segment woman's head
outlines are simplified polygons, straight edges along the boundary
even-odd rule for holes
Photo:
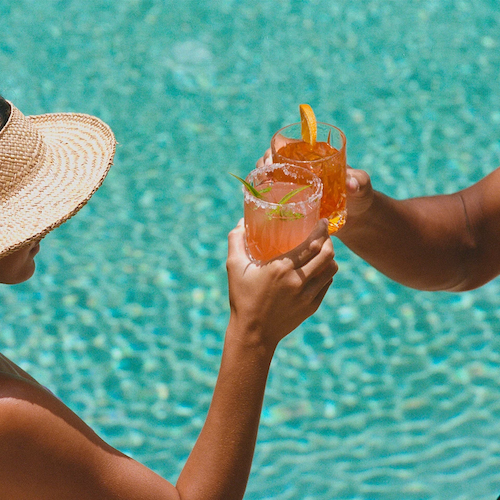
[[[35,268],[34,258],[39,248],[38,243],[33,243],[26,245],[15,252],[8,255],[0,259],[0,283],[11,284],[20,283],[27,280],[33,275]],[[4,128],[10,116],[11,110],[10,104],[0,95],[0,131]]]
[[[67,220],[84,206],[103,181],[113,161],[116,141],[110,128],[96,117],[74,113],[57,113],[32,116],[25,116],[13,105],[0,97],[0,283],[18,283],[29,278],[34,272],[34,257],[38,250],[38,243],[47,233]]]
[[[34,258],[38,249],[37,244],[29,244],[14,252],[0,259],[0,283],[11,284],[20,283],[27,280],[33,275],[35,268]],[[0,132],[7,123],[10,116],[11,110],[10,104],[0,95]]]

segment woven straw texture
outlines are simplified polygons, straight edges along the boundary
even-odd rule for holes
[[[0,132],[0,257],[4,257],[26,244],[41,238],[68,219],[83,207],[102,183],[112,164],[116,145],[114,136],[110,128],[98,118],[84,114],[60,113],[26,117],[11,103],[12,112],[9,121]]]

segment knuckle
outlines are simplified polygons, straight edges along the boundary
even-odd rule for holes
[[[337,273],[339,268],[337,263],[336,261],[332,261],[332,273],[333,275]]]
[[[231,256],[228,256],[226,260],[226,270],[229,271],[236,263],[237,259]]]
[[[297,294],[301,293],[304,287],[304,279],[297,274],[295,274],[290,278],[290,283],[291,287],[295,290]]]
[[[235,226],[229,233],[229,237],[233,237],[241,232],[242,228],[241,226]]]
[[[298,275],[295,272],[291,273],[287,272],[282,274],[281,274],[279,279],[281,280],[282,289],[287,291],[285,292],[291,295],[295,296],[301,293],[302,281]]]
[[[331,278],[336,274],[338,270],[338,266],[335,261],[332,261],[328,266],[326,272],[326,276],[330,278]]]
[[[333,246],[330,241],[330,244],[324,245],[322,251],[323,249],[323,254],[326,259],[330,259],[333,260],[335,256],[335,254]]]
[[[228,234],[228,240],[231,240],[239,238],[242,232],[244,232],[244,227],[242,226],[237,226],[231,230]]]
[[[287,274],[292,268],[293,270],[293,262],[289,259],[280,259],[276,261],[275,260],[276,265],[275,269],[278,276],[283,276]]]
[[[323,245],[321,241],[316,239],[312,241],[309,246],[310,251],[314,254],[317,254],[321,252]]]

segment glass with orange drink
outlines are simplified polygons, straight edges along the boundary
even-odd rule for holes
[[[333,234],[345,224],[347,214],[346,205],[346,138],[344,133],[336,127],[327,123],[317,122],[314,114],[310,106],[306,104],[300,105],[301,122],[284,127],[274,134],[271,140],[271,148],[273,163],[286,163],[308,168],[320,177],[323,185],[323,193],[321,205],[320,217],[329,219],[329,233]]]
[[[244,197],[244,216],[246,231],[246,245],[249,256],[258,263],[263,263],[294,248],[308,238],[319,218],[322,193],[322,184],[318,176],[309,170],[295,165],[279,164],[275,164],[252,170],[245,180]]]

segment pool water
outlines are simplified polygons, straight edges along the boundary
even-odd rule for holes
[[[98,115],[111,125],[119,142],[115,164],[101,190],[76,217],[43,240],[35,277],[24,285],[0,288],[0,350],[48,386],[109,442],[174,482],[204,422],[215,382],[228,315],[225,263],[227,234],[242,215],[241,187],[227,172],[242,176],[250,171],[277,129],[298,119],[298,104],[311,103],[319,120],[338,125],[348,136],[348,163],[368,171],[376,188],[396,198],[452,192],[476,181],[500,164],[500,12],[494,0],[309,0],[204,0],[123,0],[119,2],[63,0],[4,0],[0,5],[3,32],[0,36],[1,93],[27,114],[77,110]],[[476,291],[461,294],[417,292],[392,283],[334,239],[340,270],[319,311],[281,344],[273,361],[253,468],[246,496],[247,500],[420,499],[438,500],[493,499],[500,493],[500,282],[496,280]]]

